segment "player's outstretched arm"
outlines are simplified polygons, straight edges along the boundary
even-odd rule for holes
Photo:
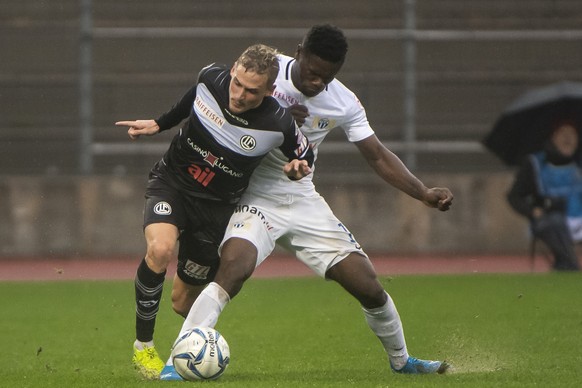
[[[152,119],[147,120],[123,121],[119,121],[114,124],[117,126],[124,126],[128,127],[128,134],[130,139],[134,140],[138,139],[142,135],[151,136],[156,134],[160,132],[160,128],[156,121]]]
[[[430,207],[444,211],[449,210],[454,196],[448,188],[427,188],[417,177],[412,174],[400,159],[383,145],[375,135],[373,135],[356,143],[360,151],[368,163],[376,172],[380,177],[393,186]]]

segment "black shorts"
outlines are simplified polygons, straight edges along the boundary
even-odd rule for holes
[[[219,201],[195,197],[182,194],[172,186],[157,178],[151,178],[148,182],[145,196],[144,221],[144,228],[148,225],[154,223],[167,223],[175,225],[180,232],[179,243],[177,274],[181,280],[188,284],[195,285],[202,285],[207,284],[213,280],[218,269],[219,262],[218,247],[222,240],[229,220],[234,210],[234,205]]]

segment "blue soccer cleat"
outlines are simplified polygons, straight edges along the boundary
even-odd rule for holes
[[[172,365],[165,365],[161,372],[160,371],[159,380],[166,381],[182,381],[184,380],[177,372],[174,366]]]
[[[391,367],[394,372],[404,374],[431,374],[435,373],[442,374],[446,372],[450,365],[445,362],[425,360],[421,360],[414,357],[410,356],[407,361],[404,367],[397,370],[391,363]]]

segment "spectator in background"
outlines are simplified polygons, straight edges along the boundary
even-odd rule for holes
[[[554,257],[553,269],[558,270],[579,270],[579,264],[575,249],[575,242],[582,242],[582,171],[577,161],[579,146],[579,137],[576,125],[572,120],[561,120],[556,123],[543,150],[530,155],[517,174],[513,185],[508,195],[508,200],[513,209],[529,219],[533,236],[540,239],[548,246]]]

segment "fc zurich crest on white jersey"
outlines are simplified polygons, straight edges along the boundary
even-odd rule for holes
[[[319,118],[315,118],[313,124],[313,128],[324,129],[331,128],[335,127],[335,120],[332,120],[328,118],[321,118],[317,117]]]

